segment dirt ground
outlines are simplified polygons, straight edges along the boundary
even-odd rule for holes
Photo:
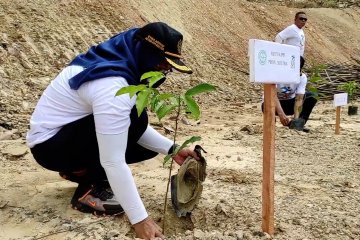
[[[252,3],[245,1],[185,1],[136,0],[121,1],[66,0],[54,1],[46,0],[12,1],[0,0],[0,227],[0,240],[71,239],[134,239],[134,233],[125,215],[102,218],[78,212],[70,208],[69,203],[76,185],[65,181],[56,174],[42,168],[35,163],[24,141],[30,115],[42,91],[56,74],[73,57],[93,44],[129,27],[141,25],[148,21],[166,21],[183,32],[185,37],[184,48],[185,59],[196,71],[191,77],[173,73],[163,87],[167,90],[180,90],[204,81],[219,86],[218,91],[199,98],[202,110],[201,122],[197,123],[184,119],[180,124],[179,142],[187,136],[199,135],[203,139],[199,142],[207,152],[208,172],[201,200],[191,216],[180,218],[176,217],[169,202],[166,218],[166,239],[290,239],[298,240],[323,239],[360,239],[360,164],[358,154],[360,143],[360,116],[347,116],[345,106],[341,116],[341,135],[335,135],[335,110],[331,102],[319,101],[307,125],[311,131],[306,133],[289,130],[276,122],[275,210],[276,235],[272,237],[261,231],[262,137],[262,116],[260,108],[261,86],[250,84],[248,79],[247,52],[247,42],[249,38],[272,39],[275,33],[292,22],[293,16],[298,9],[266,3]],[[354,64],[360,62],[360,8],[335,9],[313,8],[304,10],[308,13],[309,21],[305,30],[307,39],[306,51],[307,63],[346,62]],[[162,156],[131,166],[138,188],[149,214],[162,225],[164,201],[168,170],[162,167]],[[165,127],[173,127],[173,122],[167,119],[160,125],[152,115],[151,121],[156,128],[171,138],[171,134],[165,133]]]
[[[360,239],[359,216],[360,186],[360,165],[358,159],[360,120],[359,116],[353,117],[342,114],[340,135],[334,135],[335,110],[330,103],[318,105],[308,125],[310,133],[301,133],[282,127],[277,121],[276,134],[275,200],[276,233],[273,239]],[[202,120],[199,124],[188,125],[187,121],[182,121],[180,128],[181,135],[202,135],[201,143],[207,152],[208,172],[201,200],[191,216],[179,219],[175,215],[170,204],[167,211],[166,232],[168,239],[269,239],[261,231],[262,136],[262,118],[258,104],[251,104],[243,106],[229,106],[225,109],[214,107],[204,110]],[[75,188],[74,184],[65,181],[56,174],[43,169],[36,164],[24,143],[24,139],[0,141],[2,152],[0,160],[1,172],[0,236],[4,239],[122,239],[133,238],[133,232],[125,216],[101,218],[76,212],[69,207],[69,201]],[[164,200],[168,170],[162,167],[162,157],[131,166],[141,195],[150,214],[162,224]],[[171,121],[165,121],[163,126],[171,126]]]

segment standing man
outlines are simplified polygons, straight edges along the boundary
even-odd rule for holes
[[[161,71],[165,73],[174,69],[184,73],[192,73],[191,69],[186,66],[181,59],[182,34],[166,24],[161,22],[154,22],[139,28],[134,28],[116,35],[98,45],[91,47],[86,53],[76,56],[56,77],[45,90],[36,106],[30,120],[30,129],[26,136],[27,143],[36,161],[45,168],[59,173],[63,178],[79,183],[71,201],[72,207],[80,211],[95,213],[99,215],[110,215],[125,212],[135,230],[137,238],[152,239],[156,237],[164,238],[161,229],[148,214],[138,192],[134,179],[128,164],[139,162],[155,157],[158,153],[169,154],[174,150],[173,142],[159,133],[148,124],[148,117],[145,111],[138,117],[136,109],[136,96],[130,98],[128,93],[115,97],[116,92],[123,87],[140,84],[140,78],[143,73],[151,71]],[[173,158],[180,166],[188,156],[199,159],[194,151],[187,149],[183,149]]]
[[[287,27],[276,35],[275,40],[275,42],[291,45],[300,47],[300,55],[304,57],[305,43],[305,35],[303,29],[307,21],[307,17],[305,13],[306,12],[297,12],[295,16],[294,24],[291,25]]]

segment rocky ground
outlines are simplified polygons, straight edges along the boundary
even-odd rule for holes
[[[277,121],[276,134],[275,204],[276,234],[272,237],[261,231],[262,134],[262,116],[259,106],[261,95],[261,85],[251,85],[248,80],[247,51],[248,38],[272,39],[277,31],[290,24],[296,11],[304,10],[308,13],[309,21],[305,30],[307,38],[307,65],[330,62],[359,62],[360,44],[360,11],[357,7],[338,9],[312,8],[302,9],[265,2],[254,3],[246,1],[180,1],[140,0],[119,1],[65,0],[55,1],[43,0],[15,1],[0,0],[0,225],[0,239],[134,239],[134,233],[125,216],[101,218],[76,212],[69,207],[69,201],[75,188],[74,184],[64,181],[57,174],[39,167],[34,161],[24,141],[30,115],[42,91],[50,81],[69,60],[95,43],[132,26],[139,26],[148,21],[166,21],[183,32],[185,37],[184,48],[185,59],[196,71],[191,77],[173,73],[163,88],[172,91],[184,89],[201,82],[208,82],[218,86],[218,91],[198,99],[203,110],[203,115],[199,124],[183,119],[180,125],[180,139],[190,135],[198,135],[202,137],[201,143],[207,152],[208,173],[202,198],[192,215],[185,218],[177,218],[169,205],[166,217],[165,233],[168,239],[236,239],[360,239],[360,185],[358,151],[360,144],[359,131],[360,115],[348,116],[344,106],[341,121],[341,135],[334,135],[335,110],[331,102],[320,101],[309,123],[310,133],[301,133],[282,127]],[[164,220],[162,213],[167,174],[167,169],[162,168],[162,157],[131,166],[140,192],[149,213],[162,224]],[[174,125],[168,118],[160,126],[153,117],[152,122],[165,135],[165,129]]]
[[[272,239],[360,239],[359,207],[360,185],[358,153],[360,140],[359,135],[360,117],[349,117],[344,111],[341,120],[341,135],[334,135],[335,110],[330,103],[317,105],[314,114],[308,125],[311,133],[302,133],[282,127],[277,121],[276,134],[275,201],[276,234]],[[169,239],[269,239],[272,238],[261,231],[262,136],[262,119],[258,105],[249,104],[242,106],[228,106],[224,115],[224,108],[209,108],[204,110],[202,121],[196,124],[183,120],[180,125],[181,138],[190,135],[202,135],[201,145],[209,152],[205,155],[208,162],[208,173],[201,200],[191,216],[178,219],[169,204],[166,218],[166,234]],[[69,208],[69,201],[75,188],[74,184],[65,181],[56,174],[48,171],[36,165],[22,139],[0,141],[2,152],[0,159],[1,173],[0,234],[5,239],[131,239],[135,236],[125,216],[102,218],[80,213]],[[150,214],[162,224],[165,189],[166,189],[167,169],[162,168],[162,157],[132,166],[139,190]],[[165,127],[171,126],[172,122],[168,120],[163,123]],[[165,132],[163,127],[158,130]]]

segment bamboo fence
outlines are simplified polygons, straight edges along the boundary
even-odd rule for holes
[[[359,85],[358,91],[354,95],[354,99],[360,98],[360,66],[349,62],[349,63],[345,62],[340,64],[330,63],[326,64],[326,68],[320,71],[320,75],[322,80],[319,84],[315,85],[317,89],[320,94],[320,99],[327,100],[333,100],[333,94],[344,92],[338,89],[338,86],[344,83],[352,81],[356,81]],[[305,69],[309,79],[312,73],[310,69]]]

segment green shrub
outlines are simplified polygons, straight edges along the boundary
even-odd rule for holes
[[[360,86],[358,85],[360,84],[355,81],[351,81],[344,83],[338,86],[338,89],[344,91],[348,94],[348,102],[350,103],[354,100],[356,95],[358,92]]]

